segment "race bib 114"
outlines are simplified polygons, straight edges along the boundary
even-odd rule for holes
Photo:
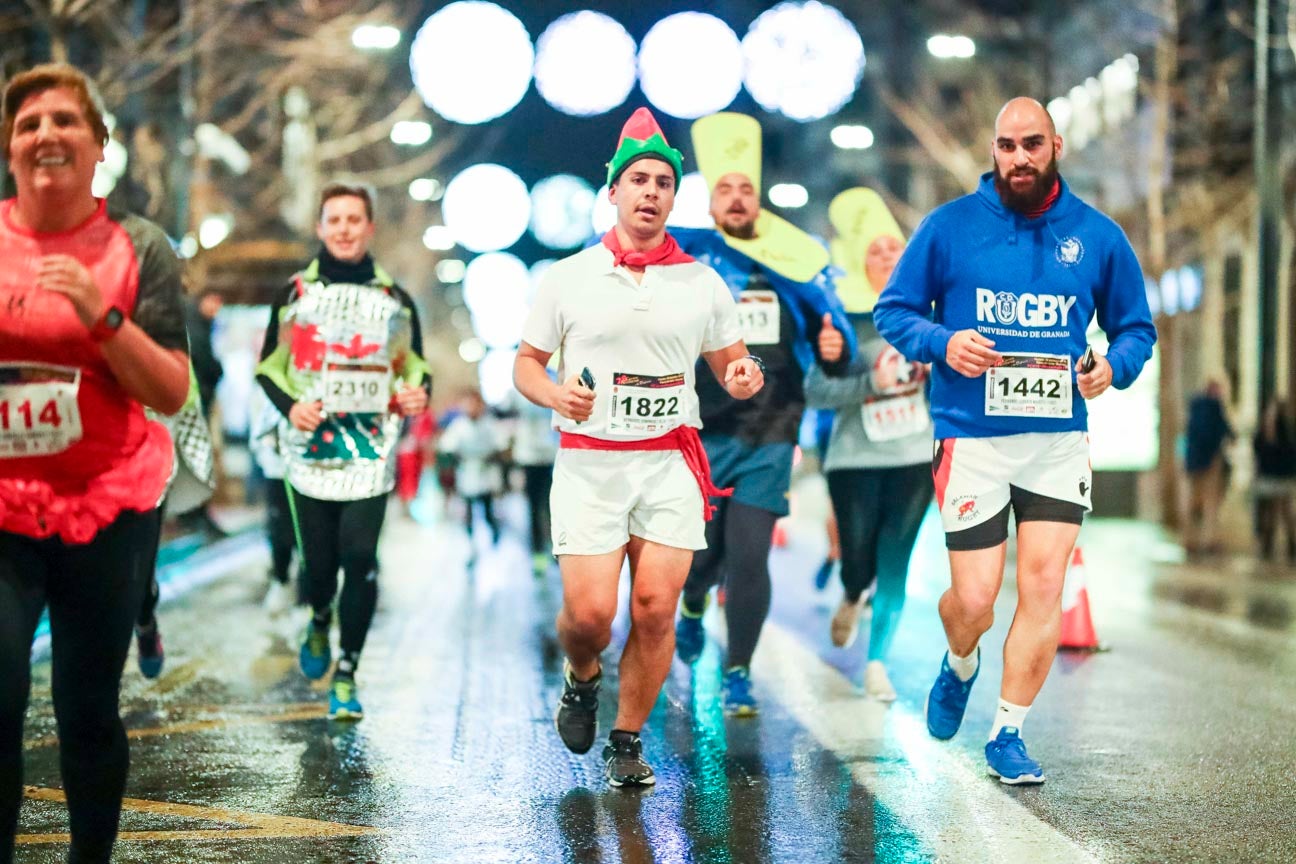
[[[39,364],[0,363],[0,458],[14,458],[55,454],[66,450],[83,437],[82,422],[77,401],[81,374],[78,368]]]

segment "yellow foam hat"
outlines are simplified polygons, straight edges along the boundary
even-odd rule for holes
[[[756,118],[733,112],[721,112],[697,119],[691,128],[695,159],[710,191],[720,178],[731,173],[741,173],[751,181],[759,198],[761,194],[761,128]],[[735,238],[721,232],[728,245],[778,274],[797,282],[811,281],[829,262],[828,251],[812,237],[776,214],[761,207],[755,226],[755,236],[751,239]]]
[[[904,242],[904,234],[882,198],[876,191],[861,186],[842,191],[829,205],[829,219],[837,235],[831,243],[832,261],[846,274],[837,279],[837,292],[848,313],[864,313],[872,310],[878,296],[865,275],[865,259],[869,245],[879,236],[892,236]]]
[[[732,112],[721,112],[700,118],[692,124],[691,133],[698,168],[705,179],[709,190],[714,188],[720,177],[730,173],[741,173],[751,180],[759,198],[761,191],[762,137],[760,124],[754,117]]]

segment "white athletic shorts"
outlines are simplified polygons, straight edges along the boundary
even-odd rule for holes
[[[550,498],[554,554],[597,555],[621,548],[633,536],[671,547],[693,550],[705,549],[702,495],[697,482],[679,451],[609,451],[561,449],[555,461]]]
[[[935,441],[933,473],[937,501],[950,550],[992,548],[1007,539],[1008,513],[1010,504],[1018,521],[1050,521],[1079,524],[1091,508],[1092,476],[1087,432],[1079,431],[1055,433],[1032,433],[980,438],[951,438]]]

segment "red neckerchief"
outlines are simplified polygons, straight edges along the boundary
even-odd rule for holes
[[[1030,219],[1035,219],[1040,217],[1050,209],[1057,200],[1060,194],[1060,181],[1055,179],[1053,188],[1039,208],[1024,213],[1025,218]]]
[[[694,262],[694,258],[681,250],[675,239],[667,232],[664,242],[649,250],[643,251],[622,249],[616,230],[612,228],[602,237],[602,244],[613,253],[614,266],[628,266],[636,269],[654,265],[672,265]]]

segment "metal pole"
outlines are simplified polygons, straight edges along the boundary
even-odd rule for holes
[[[1278,166],[1282,116],[1272,54],[1277,35],[1271,10],[1271,0],[1256,0],[1255,126],[1253,146],[1255,179],[1257,194],[1257,266],[1259,313],[1259,410],[1274,395],[1276,388],[1277,352],[1279,348],[1278,329],[1282,202]]]

